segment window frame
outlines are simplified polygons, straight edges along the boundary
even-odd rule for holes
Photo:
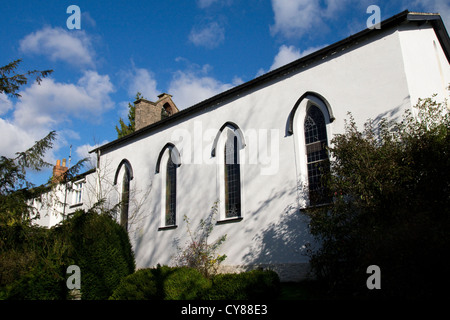
[[[243,150],[245,146],[245,142],[243,140],[242,131],[236,126],[230,123],[226,123],[219,132],[215,140],[213,147],[214,154],[212,155],[217,157],[218,182],[219,188],[218,187],[219,195],[219,217],[217,223],[218,224],[237,222],[243,220],[245,211],[244,191],[245,191],[243,187],[244,173],[243,167],[241,161],[243,158]],[[237,143],[234,148],[236,152],[235,156],[237,164],[239,167],[239,175],[240,209],[239,213],[235,216],[227,217],[226,208],[226,188],[225,170],[226,166],[225,161],[225,145],[230,134],[233,135],[233,139],[235,139]]]
[[[160,192],[160,206],[161,204],[160,221],[158,230],[164,230],[173,229],[177,228],[178,218],[178,197],[179,199],[178,190],[178,184],[179,168],[181,164],[181,160],[180,155],[177,148],[171,143],[167,143],[163,148],[160,153],[157,161],[157,165],[155,170],[155,174],[159,174],[161,183]],[[167,216],[167,200],[168,174],[168,170],[169,159],[172,161],[175,172],[175,212],[174,223],[168,223]]]
[[[323,191],[327,192],[318,180],[322,179],[322,174],[317,171],[327,166],[326,170],[329,170],[329,156],[327,150],[328,144],[328,140],[325,117],[319,107],[314,104],[310,104],[307,108],[304,123],[304,131],[306,160],[308,181],[308,188],[309,206],[317,206],[326,204],[330,202],[324,195],[320,195]],[[307,132],[307,122],[311,120],[317,131],[317,140],[313,141],[306,141],[311,139],[311,136]],[[313,119],[314,115],[320,117],[320,119]],[[311,114],[313,112],[319,112],[317,115]],[[311,185],[314,181],[314,190]],[[323,123],[315,123],[318,121]],[[314,156],[314,160],[310,159]],[[314,176],[312,173],[314,170]],[[313,197],[319,200],[313,199]]]
[[[286,132],[290,135],[291,133],[294,137],[294,147],[297,183],[297,199],[300,210],[319,206],[327,205],[327,203],[315,204],[311,203],[309,193],[309,187],[308,164],[305,135],[304,125],[308,111],[311,106],[317,107],[321,112],[324,118],[326,133],[326,140],[327,146],[331,146],[332,128],[331,123],[335,120],[331,110],[330,104],[320,95],[310,93],[312,94],[304,94],[297,102],[291,112],[289,119],[289,123],[292,124],[291,129]]]
[[[128,231],[129,214],[130,204],[130,196],[132,188],[133,172],[132,167],[130,163],[127,159],[123,159],[118,166],[114,178],[114,184],[117,188],[118,202],[118,223],[122,226]],[[126,175],[128,177],[127,182],[127,192],[125,193],[123,189]],[[124,199],[124,194],[126,194],[128,198]]]
[[[84,179],[76,181],[72,184],[72,203],[71,207],[79,206],[83,204],[83,192],[85,181]]]

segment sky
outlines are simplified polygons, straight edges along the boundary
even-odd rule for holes
[[[0,10],[0,67],[22,58],[17,72],[53,69],[53,73],[39,84],[31,80],[19,89],[20,99],[0,94],[0,155],[10,157],[28,148],[51,131],[56,130],[57,138],[52,149],[44,157],[50,164],[71,154],[71,164],[87,156],[89,150],[118,138],[115,128],[120,117],[127,119],[128,103],[133,101],[138,90],[148,100],[157,101],[157,95],[165,92],[171,94],[176,105],[181,110],[297,59],[367,28],[367,21],[373,13],[366,10],[371,5],[378,5],[382,21],[406,9],[421,12],[439,12],[450,31],[450,0],[402,0],[386,1],[364,0],[224,0],[104,1],[60,0],[30,1],[3,1]],[[30,180],[38,184],[46,182],[51,175],[51,168],[38,173],[31,173]],[[75,11],[66,9],[75,4],[80,10],[79,29],[73,28]]]

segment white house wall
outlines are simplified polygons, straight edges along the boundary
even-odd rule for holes
[[[409,90],[411,95],[411,100],[415,105],[419,98],[425,98],[430,97],[434,94],[437,94],[436,99],[441,102],[449,97],[447,89],[450,83],[450,72],[449,63],[437,38],[434,29],[429,25],[424,25],[420,27],[403,26],[399,34],[402,51]]]
[[[302,127],[301,121],[294,122],[294,135],[287,135],[288,117],[295,104],[304,93],[310,91],[318,93],[330,103],[335,120],[327,126],[329,142],[334,134],[343,132],[347,112],[351,111],[357,123],[362,125],[368,118],[379,119],[383,116],[400,118],[404,110],[421,95],[425,97],[441,84],[436,72],[436,52],[429,47],[433,29],[422,30],[393,29],[327,56],[301,69],[289,73],[236,96],[159,128],[103,150],[100,165],[107,163],[111,181],[120,162],[125,158],[130,162],[134,175],[131,185],[130,214],[129,229],[138,268],[172,263],[176,252],[175,240],[182,245],[187,239],[187,225],[183,219],[184,214],[191,220],[191,229],[196,227],[201,219],[206,218],[211,208],[220,197],[220,175],[217,157],[211,157],[212,144],[220,127],[228,121],[237,124],[244,134],[246,146],[239,154],[244,161],[241,165],[242,221],[216,225],[211,240],[226,233],[227,238],[219,253],[228,255],[224,263],[230,270],[245,266],[270,265],[281,273],[283,280],[304,278],[309,259],[305,256],[305,245],[312,241],[305,218],[298,209],[299,200],[298,181],[299,176],[298,159],[300,151],[294,137]],[[155,173],[157,157],[167,142],[173,143],[181,153],[181,165],[177,170],[177,228],[161,230],[161,173]],[[437,41],[436,43],[444,81],[448,81],[450,70]],[[111,192],[112,203],[118,199],[119,189],[116,185],[115,197]],[[435,61],[416,68],[420,61],[431,61]],[[431,67],[432,72],[429,77],[423,77]],[[268,146],[263,137],[272,142]]]

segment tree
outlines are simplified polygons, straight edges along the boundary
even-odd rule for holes
[[[129,124],[127,126],[121,117],[119,120],[120,129],[117,125],[116,130],[119,138],[123,137],[135,131],[135,105],[130,103],[128,103],[129,112],[128,115]],[[136,96],[134,101],[135,101],[139,99],[143,99],[142,93],[138,92],[137,92]]]
[[[26,200],[29,195],[29,188],[33,186],[26,178],[26,171],[29,169],[38,171],[45,167],[51,165],[44,161],[43,157],[46,151],[51,148],[56,135],[55,131],[51,131],[47,136],[38,141],[30,148],[23,152],[17,152],[15,158],[9,158],[4,156],[0,156],[0,224],[8,224],[26,221],[30,218],[30,212],[31,208],[27,204]],[[0,93],[16,97],[20,97],[18,91],[22,85],[27,84],[29,76],[35,76],[38,83],[44,78],[51,74],[54,70],[37,71],[39,70],[28,71],[22,74],[15,72],[22,60],[18,59],[0,68]]]
[[[18,59],[0,68],[0,93],[3,93],[7,95],[11,95],[15,97],[20,97],[20,94],[17,92],[20,88],[20,86],[27,84],[29,76],[35,76],[35,79],[39,85],[44,78],[51,74],[54,70],[48,70],[40,71],[36,70],[28,71],[22,74],[17,74],[15,71],[18,67],[22,60]],[[10,77],[9,74],[13,74]]]
[[[333,202],[329,206],[307,210],[306,214],[310,217],[311,232],[321,243],[320,248],[310,251],[311,263],[319,278],[326,280],[333,288],[353,293],[389,296],[418,297],[437,295],[440,288],[445,288],[449,284],[446,269],[449,262],[450,242],[450,128],[450,113],[445,103],[436,103],[434,97],[419,101],[415,108],[417,116],[413,116],[411,111],[406,112],[401,122],[393,122],[383,118],[379,121],[367,120],[363,131],[359,131],[352,116],[346,123],[345,133],[335,137],[329,150],[331,158],[331,172],[325,179]],[[366,288],[367,268],[370,264],[381,267],[382,289],[371,291]]]

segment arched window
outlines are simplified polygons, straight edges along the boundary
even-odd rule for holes
[[[120,210],[120,225],[124,227],[126,231],[128,227],[128,219],[130,191],[130,185],[131,175],[129,170],[127,166],[124,166],[124,172],[122,180],[122,189],[121,193]]]
[[[173,162],[172,157],[172,152],[169,152],[169,156],[167,161],[166,170],[166,175],[165,198],[165,226],[171,226],[176,225],[176,196],[177,174],[177,165]]]
[[[304,122],[304,133],[307,165],[309,197],[310,205],[316,205],[325,203],[329,201],[326,188],[324,182],[324,177],[329,171],[329,161],[327,151],[327,135],[325,119],[321,110],[316,105],[310,105],[307,110]]]
[[[225,218],[236,218],[241,216],[241,194],[240,171],[240,166],[238,158],[238,137],[231,131],[227,131],[227,139],[224,145],[224,186],[225,196]]]
[[[243,174],[241,167],[241,152],[246,146],[243,133],[235,123],[231,122],[225,122],[217,133],[212,146],[211,154],[212,158],[217,156],[217,180],[219,207],[219,219],[218,223],[236,222],[242,220],[242,214],[244,210],[244,203],[241,201],[243,192],[241,186],[241,181]]]
[[[173,143],[167,143],[162,149],[158,157],[155,173],[161,175],[161,223],[159,229],[160,230],[176,228],[177,218],[177,174],[178,168],[181,164],[180,153]]]
[[[120,217],[119,222],[127,231],[128,225],[128,219],[130,196],[130,182],[133,178],[133,173],[131,165],[127,159],[123,159],[120,163],[116,171],[114,179],[114,185],[117,185],[119,182],[119,200]]]

